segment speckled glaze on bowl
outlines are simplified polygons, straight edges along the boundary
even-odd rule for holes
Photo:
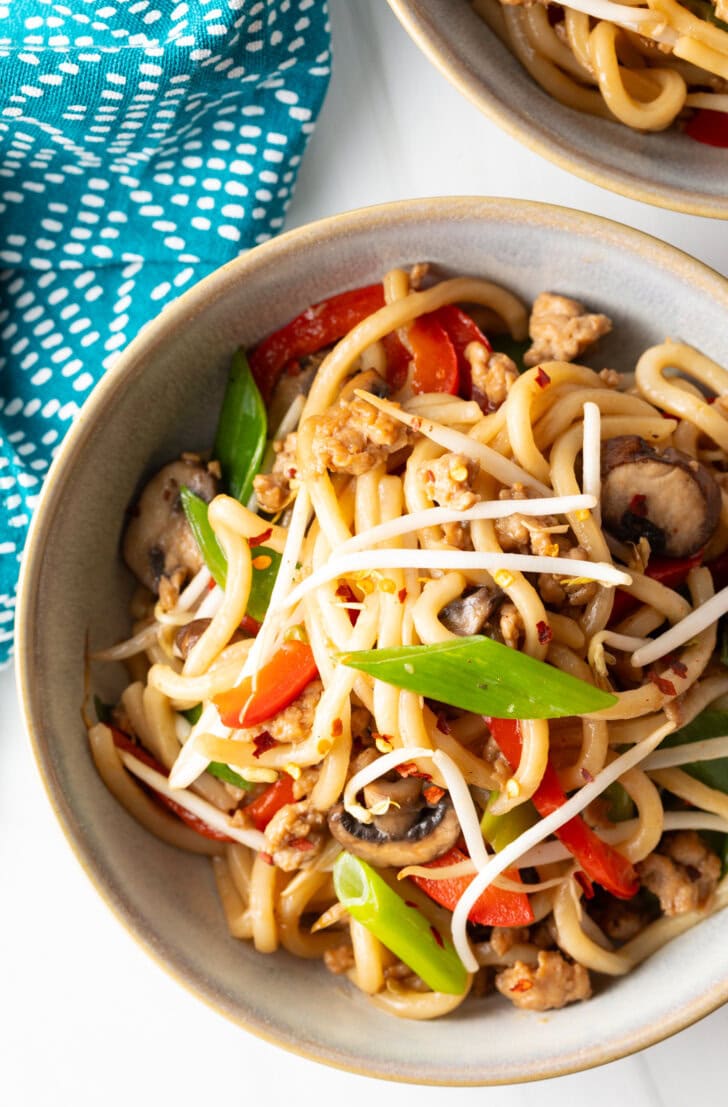
[[[596,184],[640,201],[690,214],[728,220],[728,150],[703,145],[672,129],[659,133],[639,133],[619,123],[593,117],[559,104],[534,81],[518,61],[465,0],[387,0],[408,33],[444,76],[484,113],[521,143],[565,169]]]
[[[531,300],[543,288],[578,296],[614,318],[614,332],[599,351],[605,365],[630,366],[642,349],[670,334],[694,341],[717,360],[728,363],[728,281],[670,247],[620,225],[559,208],[514,201],[454,198],[389,205],[339,216],[284,235],[226,266],[181,297],[142,332],[91,395],[52,468],[32,529],[24,566],[18,622],[19,687],[29,733],[51,802],[79,860],[105,900],[151,955],[195,994],[255,1034],[320,1062],[387,1079],[449,1085],[510,1083],[581,1070],[633,1052],[690,1024],[728,999],[728,946],[724,938],[725,918],[714,916],[658,953],[628,977],[610,982],[590,1002],[544,1016],[521,1013],[496,997],[468,1004],[438,1024],[393,1021],[319,965],[283,954],[264,956],[228,936],[208,862],[167,848],[139,827],[104,788],[93,767],[80,717],[85,633],[96,647],[128,631],[126,607],[132,584],[117,555],[125,509],[143,477],[181,450],[209,446],[231,351],[261,337],[310,303],[339,290],[376,280],[389,267],[428,259],[444,272],[488,276]],[[107,667],[93,677],[102,695],[118,693],[121,674]]]

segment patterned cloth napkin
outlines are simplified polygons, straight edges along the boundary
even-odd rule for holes
[[[5,0],[0,11],[0,503],[0,664],[10,655],[17,571],[30,517],[51,458],[96,381],[145,323],[181,292],[216,267],[280,230],[306,142],[326,91],[330,69],[326,0],[64,0]]]

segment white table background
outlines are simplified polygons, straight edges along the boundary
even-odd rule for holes
[[[454,1097],[460,1105],[486,1103],[491,1107],[564,1107],[583,1099],[591,1107],[612,1107],[621,1101],[630,1107],[715,1107],[726,1102],[728,1006],[666,1042],[600,1069],[537,1084],[480,1090],[401,1087],[331,1070],[285,1053],[244,1033],[180,988],[144,954],[100,900],[70,852],[46,800],[23,733],[11,669],[0,674],[0,1101],[10,1107],[98,1107],[128,1107],[128,1103],[185,1105],[293,1102],[298,1107],[336,1101],[350,1107],[369,1107],[373,1096],[382,1107],[416,1098],[423,1107]],[[288,219],[289,228],[346,209],[407,197],[455,194],[513,196],[571,206],[630,224],[678,246],[728,275],[728,224],[659,210],[609,193],[569,175],[526,150],[487,121],[434,70],[405,34],[383,0],[331,0],[335,72],[317,130],[309,148]]]

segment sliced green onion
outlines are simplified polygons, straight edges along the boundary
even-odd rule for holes
[[[217,584],[224,589],[226,584],[227,576],[227,561],[224,553],[218,542],[208,519],[208,504],[187,487],[183,486],[180,491],[180,496],[184,512],[206,565]]]
[[[501,815],[495,815],[489,810],[498,797],[499,793],[495,791],[490,795],[486,809],[481,819],[480,826],[483,836],[497,853],[514,841],[523,833],[538,822],[539,816],[533,804],[529,801],[523,803]]]
[[[213,448],[213,455],[220,463],[224,483],[231,496],[246,504],[253,490],[253,480],[259,469],[266,443],[267,427],[267,415],[260,393],[254,380],[244,351],[240,350],[234,355],[221,410]]]
[[[181,713],[186,719],[193,727],[198,722],[202,714],[203,707],[201,703],[199,703],[192,707],[181,712]]]
[[[250,592],[247,607],[247,614],[262,624],[268,609],[273,588],[277,577],[281,562],[281,554],[267,546],[259,546],[252,549],[253,561],[253,569]],[[255,563],[259,559],[270,559],[264,567],[257,567]]]
[[[341,852],[334,865],[333,874],[335,891],[338,899],[353,918],[364,926],[430,987],[435,991],[455,995],[463,995],[467,986],[467,973],[450,940],[439,933],[416,907],[411,906],[386,883],[371,866],[347,852]]]
[[[661,745],[662,749],[728,735],[728,712],[710,708],[705,710],[683,728],[670,734]],[[694,762],[682,765],[681,768],[690,775],[708,786],[728,794],[728,758],[719,758],[711,760]]]
[[[618,701],[615,696],[559,670],[552,666],[483,636],[472,636],[430,645],[360,651],[339,655],[339,660],[380,680],[474,713],[503,718],[529,719],[588,714],[606,708]]]
[[[224,763],[214,761],[209,763],[207,770],[212,776],[246,791],[253,789],[254,785],[250,782],[246,780]]]
[[[683,6],[687,7],[693,14],[713,24],[717,27],[724,31],[728,31],[728,24],[716,16],[716,5],[707,0],[682,0]]]
[[[605,789],[603,795],[609,804],[607,815],[611,822],[618,823],[632,818],[635,813],[635,805],[625,788],[616,780]]]
[[[181,499],[184,511],[206,565],[217,584],[224,590],[227,578],[227,561],[225,555],[218,542],[208,519],[208,504],[188,488],[184,486],[181,490]],[[265,566],[258,569],[254,563],[247,609],[247,614],[260,623],[264,619],[281,562],[281,555],[277,551],[265,546],[259,546],[252,549],[253,561],[268,559]]]

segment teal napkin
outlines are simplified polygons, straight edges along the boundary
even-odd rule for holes
[[[326,91],[330,70],[327,10],[325,0],[65,0],[11,0],[0,4],[0,500],[0,664],[10,654],[17,573],[29,521],[50,461],[92,387],[145,322],[196,281],[243,250],[267,240],[281,228],[305,146]]]

